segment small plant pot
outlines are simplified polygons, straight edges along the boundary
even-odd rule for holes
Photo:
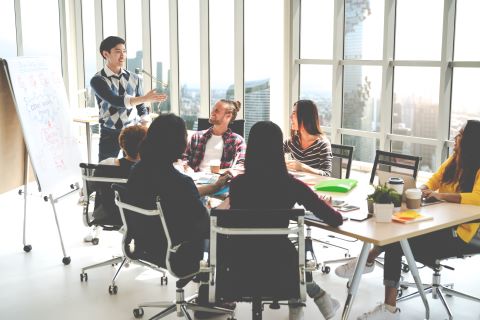
[[[374,213],[375,221],[378,222],[384,223],[391,222],[393,211],[394,206],[393,203],[385,204],[374,203]]]
[[[368,211],[368,213],[373,215],[374,211],[373,203],[374,205],[373,199],[367,199]]]

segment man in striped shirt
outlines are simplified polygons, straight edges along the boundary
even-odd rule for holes
[[[210,115],[209,122],[213,125],[209,129],[195,133],[188,144],[183,158],[194,171],[210,171],[210,161],[215,162],[220,161],[220,169],[233,168],[237,164],[244,164],[246,146],[243,137],[233,132],[228,126],[231,121],[235,120],[237,114],[240,109],[240,102],[231,100],[221,99],[215,105]]]
[[[143,103],[152,102],[160,102],[166,100],[166,95],[157,93],[153,89],[144,96],[139,77],[135,74],[123,69],[126,58],[125,42],[121,37],[111,36],[106,38],[101,42],[99,52],[106,61],[105,67],[96,74],[91,80],[90,84],[95,93],[97,104],[99,108],[100,137],[99,148],[99,162],[105,159],[118,156],[120,149],[118,137],[122,129],[127,126],[140,123],[145,124],[149,123],[148,110]]]

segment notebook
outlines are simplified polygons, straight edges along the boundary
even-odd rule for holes
[[[411,223],[424,221],[434,219],[432,218],[434,217],[430,216],[423,215],[414,210],[408,210],[406,211],[398,212],[393,215],[392,220],[396,222],[407,224]]]
[[[358,181],[354,179],[332,179],[334,180],[329,180],[323,181],[319,183],[314,186],[315,190],[319,191],[336,192],[346,193],[352,189],[357,185]]]

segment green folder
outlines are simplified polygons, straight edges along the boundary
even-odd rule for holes
[[[323,181],[314,186],[315,190],[319,191],[338,192],[345,193],[349,191],[354,188],[357,184],[358,181],[354,179],[332,179],[334,180],[329,180]]]

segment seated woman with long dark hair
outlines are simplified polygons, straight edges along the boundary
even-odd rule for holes
[[[478,139],[480,135],[480,121],[469,120],[466,125],[456,136],[453,155],[447,159],[425,185],[421,187],[424,197],[440,199],[448,202],[475,205],[480,205],[480,150],[478,146]],[[436,260],[480,251],[480,223],[466,223],[453,228],[448,228],[413,238],[408,240],[411,247],[414,258],[430,265]],[[399,243],[381,247],[375,247],[370,253],[367,259],[367,272],[372,271],[374,260],[381,252],[385,251],[384,279],[385,291],[385,302],[357,319],[400,319],[400,309],[396,308],[397,289],[399,285],[403,252]],[[340,272],[335,272],[341,276],[348,277],[353,274],[356,261],[352,261],[340,267]]]
[[[248,140],[245,163],[245,173],[232,180],[230,187],[230,206],[234,209],[290,209],[297,203],[302,205],[331,226],[339,226],[343,223],[341,215],[322,199],[305,184],[288,173],[284,157],[283,146],[283,138],[281,130],[277,125],[269,121],[262,121],[256,123],[251,129]],[[313,299],[326,319],[332,318],[339,307],[339,303],[313,282],[307,285],[307,292]],[[289,309],[290,313],[290,319],[303,319],[303,307],[291,304]],[[270,250],[282,250],[282,252],[296,252],[291,242],[286,238],[285,248],[274,248]],[[255,255],[268,262],[268,249],[267,252],[260,255]],[[284,227],[288,227],[289,221],[284,221]],[[279,265],[279,269],[283,266]]]
[[[284,144],[284,149],[285,153],[290,154],[292,159],[287,162],[287,168],[299,171],[303,171],[325,176],[330,176],[332,171],[332,152],[330,142],[321,129],[317,106],[312,100],[300,100],[295,103],[290,117],[291,125],[291,135],[290,139],[286,140]]]

